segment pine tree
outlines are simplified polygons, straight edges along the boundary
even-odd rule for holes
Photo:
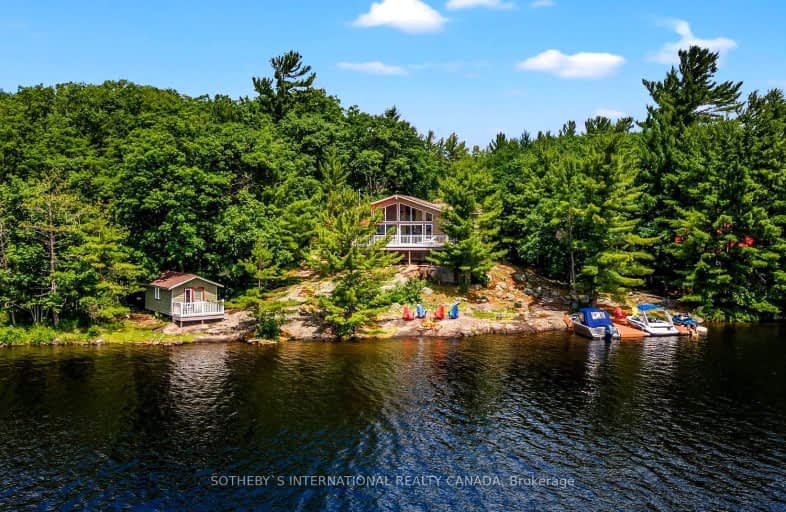
[[[258,98],[264,107],[272,116],[274,121],[278,121],[283,118],[296,94],[302,91],[310,90],[316,78],[316,74],[311,71],[311,66],[303,64],[301,55],[293,50],[282,55],[271,58],[270,62],[274,74],[273,78],[252,78],[253,85],[258,94]]]
[[[632,123],[631,119],[623,118],[613,125],[605,118],[596,118],[587,122],[586,130],[588,135],[584,138],[582,146],[584,150],[580,165],[581,170],[574,200],[577,205],[575,215],[580,219],[581,233],[577,235],[579,248],[584,255],[580,276],[581,283],[589,293],[593,301],[598,292],[610,293],[620,299],[629,289],[645,284],[642,277],[653,273],[646,263],[654,258],[643,249],[656,242],[657,238],[645,238],[637,234],[640,210],[639,200],[643,187],[635,185],[638,170],[634,147],[628,133]]]
[[[716,83],[713,78],[717,72],[718,54],[707,49],[694,46],[679,52],[680,65],[670,70],[663,81],[642,81],[655,104],[647,106],[648,117],[641,125],[643,146],[641,171],[639,183],[645,186],[642,202],[645,207],[642,231],[648,236],[661,237],[661,241],[653,247],[656,258],[656,273],[659,277],[659,286],[666,289],[677,284],[676,267],[668,248],[671,240],[670,221],[676,214],[676,209],[686,204],[684,181],[676,168],[675,153],[682,143],[684,130],[688,127],[698,123],[708,123],[738,111],[740,107],[739,93],[742,83],[727,81]]]
[[[472,281],[485,282],[487,272],[505,251],[497,249],[497,236],[499,232],[499,218],[502,211],[502,205],[499,192],[495,191],[494,183],[488,170],[478,165],[476,160],[469,158],[462,158],[455,163],[451,174],[440,181],[439,194],[447,206],[442,215],[442,230],[450,238],[442,249],[433,253],[430,260],[437,264],[453,269],[458,275],[460,288],[466,291]]]
[[[681,272],[686,293],[681,300],[697,305],[701,314],[711,319],[730,320],[754,320],[766,315],[776,314],[780,309],[772,300],[780,295],[772,287],[778,285],[784,245],[781,230],[764,206],[772,191],[762,187],[749,163],[743,127],[737,121],[722,121],[706,126],[695,126],[685,132],[685,148],[678,158],[681,175],[691,178],[686,184],[690,202],[678,210],[678,216],[671,222],[677,238],[669,249],[684,266]]]
[[[323,175],[325,206],[318,219],[316,233],[308,263],[323,276],[330,277],[335,286],[330,295],[320,297],[319,304],[336,338],[343,339],[355,335],[359,327],[369,324],[385,307],[380,302],[381,286],[389,276],[386,269],[396,263],[399,258],[384,249],[390,239],[373,241],[380,215],[374,212],[366,200],[346,186],[346,173],[341,165],[335,152],[330,152],[322,169]]]

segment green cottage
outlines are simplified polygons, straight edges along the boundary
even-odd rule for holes
[[[168,271],[161,274],[159,278],[149,283],[145,296],[145,308],[171,317],[173,321],[181,323],[192,321],[219,320],[224,318],[224,301],[218,299],[218,288],[223,288],[222,285],[193,274]]]

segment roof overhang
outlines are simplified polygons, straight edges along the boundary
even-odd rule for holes
[[[225,287],[223,285],[197,275],[193,275],[171,285],[167,287],[150,283],[149,286],[164,289],[170,291],[178,287],[188,283],[194,280],[198,279],[216,286],[221,288]]]
[[[441,212],[443,208],[439,205],[428,201],[411,196],[395,194],[370,203],[372,207],[393,201],[395,202],[404,201],[410,202],[429,209],[439,212]]]

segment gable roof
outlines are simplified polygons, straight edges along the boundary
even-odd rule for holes
[[[413,196],[396,194],[373,202],[370,204],[373,206],[392,200],[398,201],[399,199],[403,199],[433,210],[440,211],[443,209],[442,205],[430,202]]]
[[[171,290],[176,287],[189,282],[195,279],[199,279],[223,288],[223,285],[209,280],[195,274],[177,272],[173,271],[165,271],[160,274],[159,278],[149,283],[150,286]]]

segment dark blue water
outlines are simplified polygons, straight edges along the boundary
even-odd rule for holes
[[[713,330],[707,341],[664,339],[606,344],[565,335],[350,343],[284,343],[277,346],[205,345],[179,347],[17,348],[0,350],[0,508],[11,510],[151,510],[477,510],[619,509],[786,510],[786,334],[781,326]]]

